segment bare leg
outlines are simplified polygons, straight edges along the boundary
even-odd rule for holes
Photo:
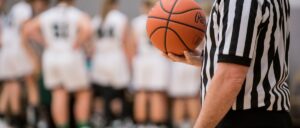
[[[173,119],[173,124],[178,127],[182,124],[180,123],[183,123],[185,114],[185,108],[184,99],[177,98],[175,99],[174,99],[173,103],[172,107],[173,105],[172,113],[173,113],[172,117],[173,115],[172,121]]]
[[[36,77],[35,79],[34,75],[28,75],[25,80],[27,89],[28,102],[27,111],[26,117],[27,123],[29,126],[36,127],[37,124],[39,119],[38,120],[39,116],[38,118],[39,115],[38,113],[39,97],[38,86],[36,82]]]
[[[150,99],[150,120],[154,123],[165,123],[167,118],[167,103],[166,98],[164,93],[160,92],[152,92]]]
[[[7,83],[5,83],[1,86],[3,86],[3,89],[1,93],[0,100],[0,113],[3,114],[4,114],[7,109],[9,100],[9,84]]]
[[[52,90],[52,105],[51,107],[54,121],[57,126],[63,126],[68,124],[68,115],[69,109],[68,111],[69,97],[68,92],[62,88],[59,88]]]
[[[91,124],[94,125],[92,126],[96,128],[100,128],[104,127],[105,123],[104,112],[104,99],[102,97],[96,96],[97,97],[93,97],[92,100],[92,106],[93,104],[92,109],[93,109],[92,111]]]
[[[147,118],[147,95],[145,91],[141,91],[137,92],[134,98],[134,116],[135,120],[139,123],[145,123]]]
[[[29,104],[34,107],[37,106],[38,106],[39,98],[38,89],[37,82],[36,84],[35,79],[33,75],[31,75],[27,77],[26,80],[26,84],[28,91],[28,96]]]
[[[102,114],[104,110],[104,103],[103,98],[99,97],[95,97],[97,98],[94,98],[93,102],[93,106],[94,112],[99,113],[101,113]]]
[[[192,122],[194,124],[200,111],[201,107],[200,103],[201,104],[198,96],[195,96],[197,97],[187,99],[187,109],[189,117],[189,118]]]
[[[20,101],[21,103],[20,97],[21,99],[21,89],[20,84],[16,81],[12,81],[11,83],[10,81],[9,90],[10,104],[13,116],[14,115],[19,115],[21,110],[21,105]]]
[[[77,123],[87,123],[90,115],[91,97],[91,93],[89,89],[85,89],[87,90],[82,90],[77,92],[76,95],[75,112],[75,116]]]
[[[118,98],[116,98],[112,100],[110,105],[112,112],[115,116],[120,117],[122,115],[123,109],[122,111],[123,107],[122,100]]]
[[[22,123],[22,118],[20,114],[21,112],[21,88],[20,84],[16,81],[11,81],[10,83],[9,81],[8,89],[9,103],[12,113],[11,119],[10,121],[10,125],[13,127],[20,127],[22,125],[21,121]]]

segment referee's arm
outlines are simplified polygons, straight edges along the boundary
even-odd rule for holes
[[[215,127],[218,123],[224,116],[232,106],[236,98],[240,91],[246,75],[248,70],[248,67],[240,65],[228,63],[219,63],[218,66],[216,73],[213,78],[209,89],[207,92],[207,94],[199,116],[195,125],[195,128],[211,128]]]
[[[218,63],[213,77],[208,90],[199,116],[195,124],[195,128],[213,128],[217,126],[217,125],[226,114],[232,106],[241,89],[251,63],[255,45],[256,33],[260,19],[261,15],[259,10],[255,6],[257,0],[245,0],[245,2],[249,2],[251,4],[232,4],[233,2],[229,4],[229,0],[225,1],[225,6],[227,6],[224,12],[220,12],[221,23],[223,27],[220,32],[216,32],[217,34],[221,34],[224,36],[219,40],[220,46],[217,48],[219,49],[218,58]]]

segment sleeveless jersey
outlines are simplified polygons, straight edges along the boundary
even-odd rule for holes
[[[154,48],[149,39],[146,32],[146,25],[147,15],[142,15],[140,16],[139,16],[132,21],[132,26],[133,30],[137,43],[138,55],[151,55],[158,52],[158,50]]]
[[[72,49],[72,47],[74,44],[77,38],[78,26],[78,22],[83,14],[80,10],[74,7],[65,5],[64,4],[60,4],[55,7],[49,10],[44,13],[39,17],[44,38],[45,38],[47,45],[48,50],[52,50],[60,52],[60,51],[64,51]]]
[[[126,16],[117,10],[111,10],[107,15],[104,21],[103,20],[103,19],[98,16],[95,17],[92,22],[93,27],[95,34],[94,39],[96,43],[96,48],[98,53],[107,52],[111,52],[115,50],[120,50],[122,47],[122,40],[126,26],[127,20]]]
[[[7,47],[7,46],[11,48],[11,46],[15,46],[19,47],[21,43],[21,28],[23,23],[31,18],[32,14],[32,12],[31,8],[29,4],[23,1],[21,1],[13,6],[10,12],[5,16],[1,26],[2,28],[2,43],[3,47]]]

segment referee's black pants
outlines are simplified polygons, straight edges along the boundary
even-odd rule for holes
[[[268,111],[267,112],[265,108],[260,108],[256,109],[239,111],[236,111],[230,110],[224,118],[219,124],[216,128],[292,128],[292,121],[289,112],[285,111]]]

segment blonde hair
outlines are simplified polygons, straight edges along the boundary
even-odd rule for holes
[[[113,5],[117,4],[119,1],[117,0],[105,0],[103,5],[102,8],[101,16],[103,20],[105,19],[107,15],[112,9]]]

